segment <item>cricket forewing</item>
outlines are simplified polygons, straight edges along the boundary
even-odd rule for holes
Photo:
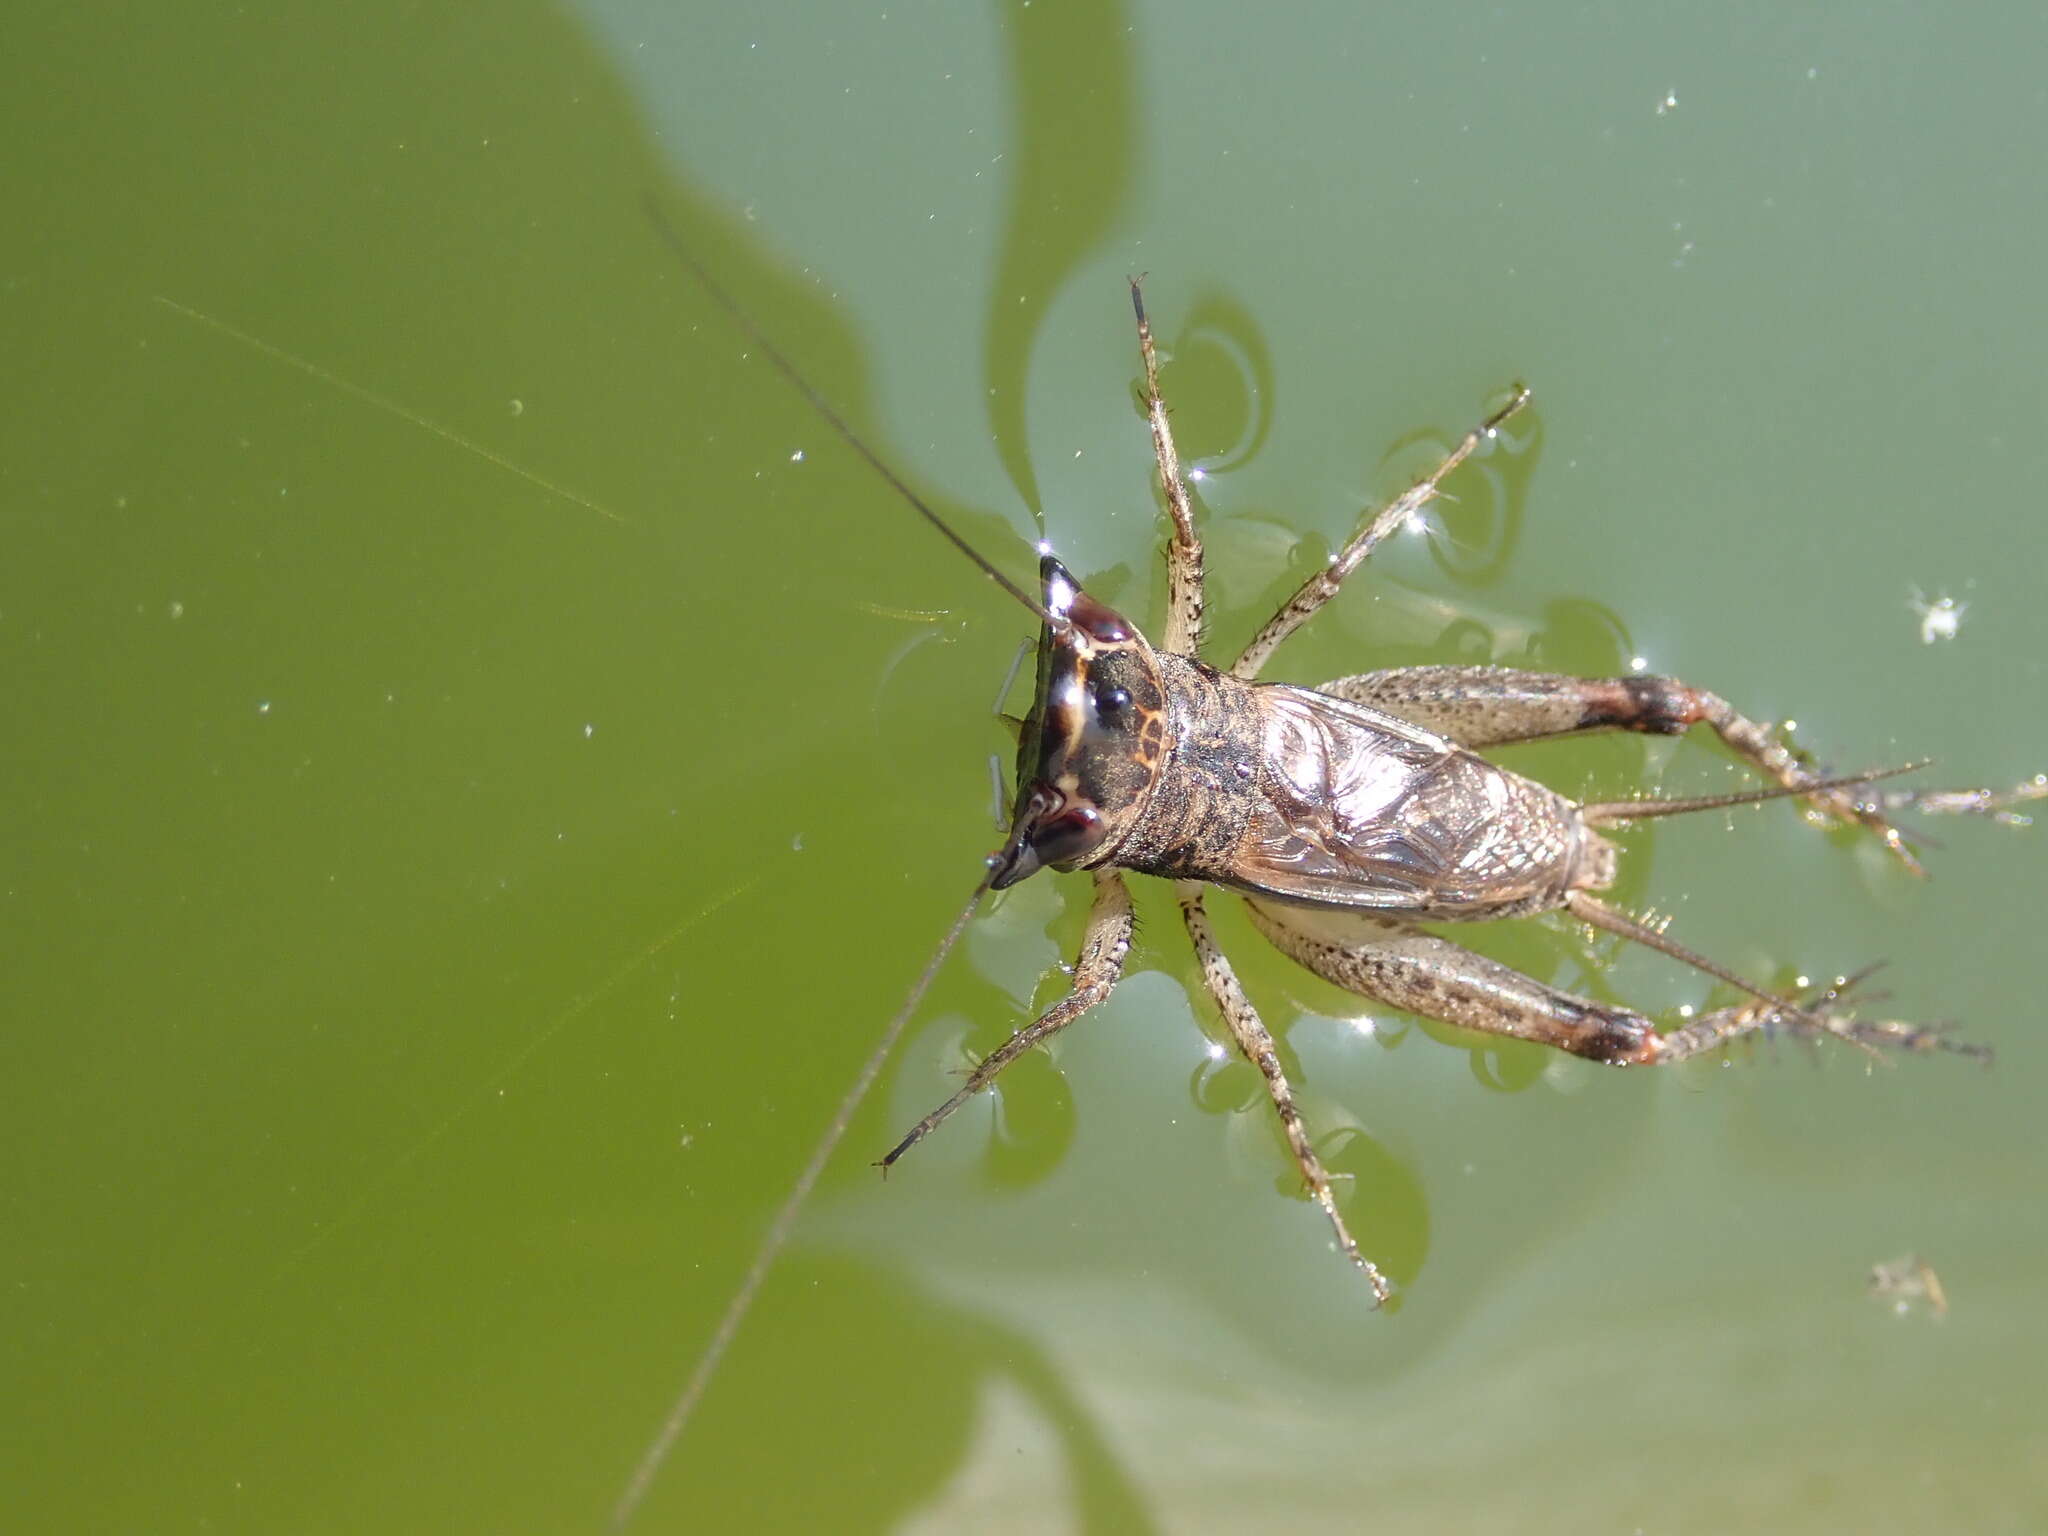
[[[1293,685],[1244,683],[1184,658],[1162,657],[1162,669],[1173,683],[1169,736],[1177,750],[1161,772],[1161,788],[1116,861],[1144,873],[1199,880],[1294,904],[1353,909],[1436,921],[1508,917],[1557,908],[1571,890],[1603,888],[1613,880],[1613,847],[1583,822],[1573,802],[1434,733],[1387,714]]]

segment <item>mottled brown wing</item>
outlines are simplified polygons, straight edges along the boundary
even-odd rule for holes
[[[1265,717],[1265,753],[1259,786],[1266,801],[1239,846],[1233,884],[1283,901],[1449,919],[1507,915],[1551,905],[1567,886],[1578,848],[1576,807],[1539,784],[1508,772],[1435,734],[1386,714],[1302,688],[1272,684],[1259,690]]]

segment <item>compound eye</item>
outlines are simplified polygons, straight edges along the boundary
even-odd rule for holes
[[[1112,686],[1100,686],[1093,690],[1092,699],[1098,719],[1113,725],[1122,723],[1131,703],[1130,693],[1124,688]]]
[[[1077,804],[1044,824],[1032,837],[1032,846],[1042,863],[1054,865],[1069,864],[1084,857],[1100,844],[1105,833],[1101,816],[1093,807]]]

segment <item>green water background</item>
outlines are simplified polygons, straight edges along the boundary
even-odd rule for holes
[[[1519,377],[1537,405],[1441,511],[1437,540],[1403,539],[1277,663],[1298,681],[1422,658],[1679,671],[1855,766],[1936,754],[1944,781],[2011,783],[2048,765],[2044,710],[2042,18],[2030,8],[1246,8],[1212,5],[694,8],[17,6],[1,71],[0,1007],[0,1504],[17,1531],[551,1532],[599,1529],[796,1170],[990,845],[996,691],[1027,625],[838,446],[679,271],[641,211],[649,192],[883,451],[1013,571],[1045,536],[1102,595],[1155,623],[1162,593],[1123,277],[1147,271],[1184,453],[1203,469],[1218,639],[1240,638],[1352,525]],[[1777,807],[1635,834],[1625,895],[1721,961],[1782,981],[1890,957],[1891,1012],[1964,1022],[1998,1067],[1768,1048],[1659,1075],[1614,1073],[1389,1017],[1291,970],[1224,909],[1223,937],[1275,1028],[1362,1239],[1403,1285],[1399,1311],[1375,1317],[1297,1188],[1252,1069],[1224,1060],[1167,902],[1148,889],[1131,981],[881,1184],[865,1164],[1059,981],[1079,930],[1083,881],[1034,881],[975,927],[870,1102],[641,1518],[643,1530],[2024,1531],[2048,1517],[2039,831],[1944,823],[1929,884]],[[1665,961],[1533,926],[1486,943],[1559,982],[1665,1010],[1719,996]],[[1515,759],[1573,793],[1716,790],[1736,778],[1711,744],[1553,746]],[[1953,1310],[1897,1316],[1862,1292],[1868,1266],[1911,1250],[1939,1267]],[[1953,642],[1922,645],[1913,588],[1969,603]]]

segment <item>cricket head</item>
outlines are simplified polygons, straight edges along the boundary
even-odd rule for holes
[[[1048,553],[1041,560],[1042,603],[1049,622],[1041,629],[1034,701],[1020,735],[1012,829],[994,864],[991,887],[1002,890],[1047,866],[1062,870],[1084,869],[1107,859],[1141,815],[1157,781],[1166,747],[1166,702],[1153,649],[1132,623],[1085,593],[1058,560]]]

